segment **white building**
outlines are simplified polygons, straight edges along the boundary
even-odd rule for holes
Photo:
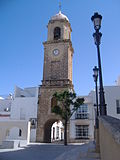
[[[36,132],[37,118],[37,114],[38,98],[38,87],[33,87],[22,89],[16,86],[15,89],[14,96],[14,100],[12,101],[11,108],[11,112],[10,119],[13,120],[23,120],[30,121],[31,123],[30,137],[30,141],[34,141],[35,143],[36,139]],[[10,134],[10,138],[12,137],[16,137],[17,139],[16,135],[18,135],[18,130],[14,129],[12,130],[11,130]],[[21,131],[19,129],[19,135]]]
[[[105,97],[105,103],[107,104],[106,108],[107,106],[107,115],[117,118],[119,118],[120,120],[120,86],[118,85],[114,86],[106,86],[104,87]],[[96,101],[95,96],[95,91],[91,91],[89,95],[89,96],[91,99],[93,103],[94,105]]]
[[[1,145],[2,141],[9,141],[11,144],[11,140],[14,144],[15,141],[19,141],[17,142],[21,144],[19,145],[27,144],[31,141],[36,141],[36,135],[37,115],[38,91],[38,87],[33,87],[22,89],[16,86],[15,89],[14,96],[12,97],[10,96],[4,99],[1,98],[0,101],[0,126],[1,130],[0,137],[0,143]]]
[[[70,120],[70,141],[73,142],[80,142],[92,140],[94,139],[94,118],[95,120],[94,108],[93,104],[91,100],[92,99],[88,97],[90,96],[84,96],[85,101],[83,105],[81,105],[79,109],[73,114]]]
[[[96,104],[96,96],[95,91],[91,91],[88,96],[85,97],[85,104],[79,107],[78,112],[74,114],[71,118],[70,123],[70,139],[74,141],[75,138],[76,140],[77,141],[81,141],[83,138],[83,140],[88,139],[92,139],[94,138],[94,134],[95,118],[95,109],[94,104]],[[107,115],[120,119],[120,77],[119,77],[117,82],[115,86],[104,86],[105,97],[105,101],[107,105]],[[98,99],[99,97],[99,92],[98,94]]]
[[[12,148],[16,144],[20,146],[25,145],[29,143],[30,135],[30,122],[29,122],[25,120],[19,120],[18,118],[14,119],[14,117],[12,120],[11,116],[12,112],[11,111],[13,107],[12,108],[15,99],[14,98],[12,95],[7,96],[9,97],[4,98],[0,98],[0,146],[1,148],[1,144],[3,148],[7,147],[8,148]]]

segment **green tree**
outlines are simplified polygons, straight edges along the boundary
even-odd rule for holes
[[[70,118],[73,114],[80,106],[81,105],[84,103],[84,98],[80,98],[76,97],[76,94],[72,92],[66,91],[60,93],[56,92],[53,96],[56,100],[57,101],[57,105],[52,107],[52,112],[60,116],[62,119],[64,123],[64,145],[67,145],[67,124],[70,119]]]

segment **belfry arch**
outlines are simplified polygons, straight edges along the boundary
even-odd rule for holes
[[[56,27],[54,30],[54,40],[57,40],[61,38],[61,31],[60,27]]]

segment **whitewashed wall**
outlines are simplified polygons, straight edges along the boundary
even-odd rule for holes
[[[118,118],[120,119],[120,114],[117,114],[116,107],[116,100],[120,100],[120,86],[106,86],[104,87],[105,95],[105,99],[107,106],[107,114],[113,117]],[[94,105],[95,102],[95,92],[93,91],[91,91],[89,95],[91,98],[93,102]]]
[[[2,141],[6,139],[6,138],[8,139],[12,138],[10,139],[17,139],[26,140],[27,142],[28,143],[29,143],[30,137],[29,138],[30,132],[30,122],[21,120],[22,121],[16,120],[12,120],[6,121],[8,120],[2,120],[4,121],[0,121],[0,144],[2,144]],[[18,129],[21,129],[22,130],[22,134],[20,138],[18,135]],[[15,132],[10,132],[13,134],[9,135],[8,132],[11,130]],[[9,137],[10,136],[12,137]]]
[[[11,108],[11,114],[10,119],[13,120],[25,120],[29,121],[32,118],[37,118],[37,114],[38,98],[38,88],[36,87],[29,88],[25,88],[24,90],[18,87],[15,87],[15,91],[14,100],[12,101]],[[30,140],[32,141],[36,141],[36,129],[31,129],[30,136]]]
[[[38,98],[34,97],[18,97],[17,99],[16,97],[12,103],[11,112],[11,119],[18,119],[21,120],[19,119],[28,120],[31,118],[37,118],[37,106]]]
[[[75,119],[75,113],[73,114],[70,120],[70,139],[72,139],[72,140],[76,138],[76,127],[74,126],[79,125],[89,125],[89,138],[92,139],[94,138],[94,129],[95,119],[94,108],[93,104],[91,100],[91,97],[87,96],[83,96],[84,100],[85,99],[84,103],[87,104],[88,108],[88,110],[89,118],[87,119]]]

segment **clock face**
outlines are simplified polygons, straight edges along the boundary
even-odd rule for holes
[[[58,49],[54,49],[53,52],[54,55],[56,56],[60,53]]]

